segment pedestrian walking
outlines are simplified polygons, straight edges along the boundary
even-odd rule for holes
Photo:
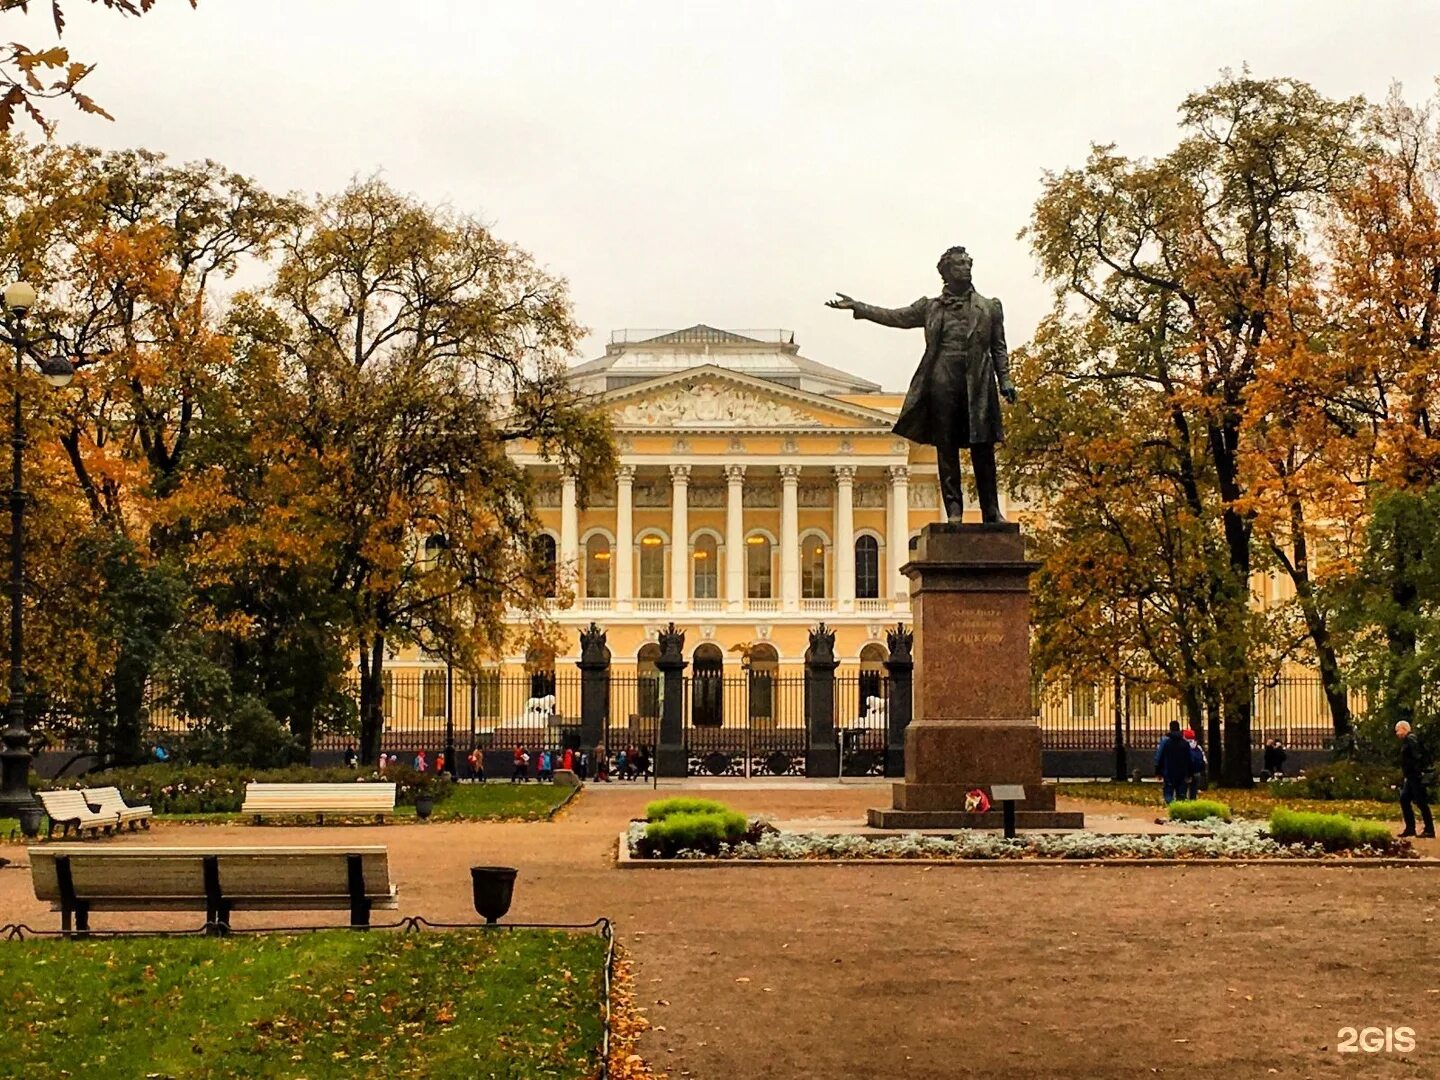
[[[413,766],[416,772],[424,774],[428,768],[428,764],[424,749],[417,751],[413,761]]]
[[[1424,752],[1409,723],[1403,720],[1396,723],[1394,730],[1401,743],[1401,758],[1402,780],[1400,791],[1400,801],[1404,827],[1401,836],[1415,836],[1414,805],[1419,806],[1424,826],[1423,837],[1432,839],[1436,836],[1426,784]]]
[[[1168,732],[1158,745],[1154,758],[1154,772],[1162,780],[1164,801],[1167,806],[1174,800],[1186,800],[1191,773],[1191,761],[1189,749],[1178,721],[1170,721]]]
[[[1190,728],[1185,728],[1182,734],[1186,741],[1190,757],[1191,775],[1188,784],[1188,796],[1190,800],[1198,799],[1199,791],[1208,763],[1204,749],[1197,740],[1195,731]]]
[[[511,783],[527,782],[529,778],[528,773],[529,756],[522,745],[517,744],[514,751]]]

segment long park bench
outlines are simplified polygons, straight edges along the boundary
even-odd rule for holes
[[[88,931],[91,911],[205,911],[207,930],[226,932],[233,910],[349,910],[351,927],[368,927],[372,910],[397,908],[397,890],[389,876],[387,848],[381,845],[340,847],[263,847],[176,848],[149,846],[93,846],[61,843],[29,848],[35,896],[61,913],[62,931]]]
[[[304,783],[290,784],[248,783],[241,814],[253,815],[257,823],[265,816],[303,815],[316,814],[323,825],[325,815],[342,816],[374,816],[379,820],[394,813],[397,787],[395,783],[354,782],[350,783]]]
[[[96,811],[88,804],[83,794],[77,790],[37,791],[37,797],[49,821],[47,836],[52,836],[56,825],[61,826],[63,836],[72,830],[79,837],[85,830],[110,832],[119,827],[120,816],[117,810]]]
[[[96,813],[103,815],[116,815],[118,826],[128,825],[132,832],[138,823],[149,829],[149,820],[153,815],[153,809],[148,805],[131,806],[127,804],[118,788],[113,786],[107,787],[81,789],[82,798],[93,807]]]

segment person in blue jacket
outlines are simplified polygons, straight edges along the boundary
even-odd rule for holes
[[[1192,771],[1190,748],[1183,735],[1179,722],[1171,720],[1168,733],[1158,745],[1154,760],[1154,772],[1162,780],[1164,801],[1168,806],[1172,801],[1186,799]]]

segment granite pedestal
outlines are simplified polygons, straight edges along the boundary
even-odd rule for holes
[[[901,569],[912,581],[914,644],[914,717],[905,732],[905,780],[893,786],[892,808],[871,808],[867,818],[872,827],[902,829],[1001,828],[1000,805],[983,815],[965,812],[965,793],[999,784],[1022,784],[1028,798],[1016,805],[1017,828],[1083,828],[1083,813],[1056,812],[1053,789],[1042,783],[1040,731],[1032,711],[1029,660],[1029,577],[1038,564],[1027,560],[1018,524],[936,524],[923,528],[910,562]]]

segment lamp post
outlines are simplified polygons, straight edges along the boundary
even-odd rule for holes
[[[24,579],[23,546],[24,489],[22,468],[25,439],[23,426],[21,384],[25,356],[36,342],[26,339],[24,319],[37,299],[34,288],[23,282],[13,282],[3,290],[4,309],[11,335],[6,339],[15,348],[15,359],[12,422],[12,484],[10,492],[11,529],[10,622],[10,689],[7,713],[8,723],[0,737],[0,816],[18,816],[36,805],[29,787],[30,737],[26,726],[23,657],[22,612]],[[74,367],[62,357],[34,358],[45,381],[55,387],[67,386],[74,376]]]

